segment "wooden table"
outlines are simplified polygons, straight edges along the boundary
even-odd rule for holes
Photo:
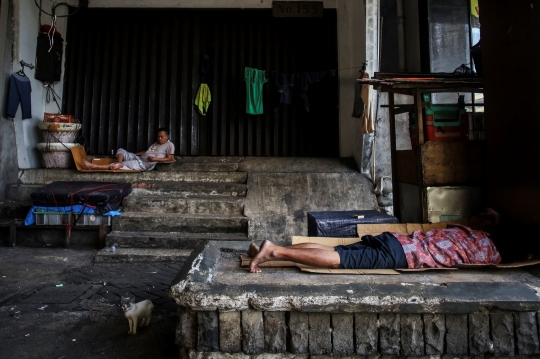
[[[452,74],[446,73],[423,74],[379,73],[374,73],[374,78],[370,79],[358,79],[358,83],[372,85],[376,90],[389,93],[388,102],[390,122],[390,135],[392,170],[394,215],[401,219],[400,210],[398,176],[398,164],[396,146],[396,136],[395,115],[407,112],[416,112],[417,125],[416,127],[418,142],[418,146],[423,146],[425,142],[424,133],[424,122],[422,110],[424,106],[422,99],[422,95],[426,93],[460,92],[473,93],[483,93],[483,81],[479,78],[453,78]],[[413,96],[415,103],[411,105],[395,104],[395,94]],[[420,155],[421,151],[417,150],[415,153],[417,157],[417,171],[421,171],[421,160]],[[423,220],[427,223],[427,209],[423,208]],[[422,175],[420,172],[416,175],[421,179]]]

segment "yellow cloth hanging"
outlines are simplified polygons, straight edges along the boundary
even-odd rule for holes
[[[195,104],[198,108],[199,112],[202,116],[206,116],[206,114],[210,105],[211,99],[211,94],[208,86],[206,83],[202,83],[199,88],[196,96],[195,103]]]

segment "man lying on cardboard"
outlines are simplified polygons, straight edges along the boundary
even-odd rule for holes
[[[157,138],[157,142],[154,143],[145,151],[134,153],[129,152],[121,148],[116,152],[116,162],[102,165],[91,163],[85,159],[84,159],[81,166],[87,170],[116,170],[151,171],[158,162],[170,162],[174,161],[174,156],[175,146],[169,139],[169,131],[163,127],[158,129]]]
[[[478,216],[473,218],[470,227],[457,224],[451,224],[446,228],[430,230],[426,232],[420,231],[415,231],[410,235],[393,232],[385,232],[376,236],[368,235],[362,236],[361,241],[348,245],[341,245],[333,247],[315,243],[304,243],[283,247],[274,244],[267,240],[262,242],[260,248],[252,243],[248,250],[248,255],[252,257],[250,264],[250,272],[255,273],[261,272],[259,264],[273,260],[285,260],[315,267],[349,269],[386,269],[409,268],[435,268],[450,267],[457,264],[497,264],[501,262],[501,257],[488,232],[482,230],[499,223],[499,214],[492,209],[486,209]]]

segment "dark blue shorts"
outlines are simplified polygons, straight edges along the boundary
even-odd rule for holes
[[[398,240],[394,236],[387,232],[376,236],[366,235],[361,238],[361,242],[354,243],[349,245],[341,245],[334,248],[340,257],[340,264],[339,268],[344,269],[381,269],[408,268],[406,257],[403,248]]]

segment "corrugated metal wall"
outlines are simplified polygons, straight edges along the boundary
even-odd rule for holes
[[[244,66],[279,72],[304,72],[337,69],[336,13],[326,9],[323,19],[272,18],[269,10],[261,11],[86,9],[69,19],[67,38],[64,111],[75,115],[83,124],[82,135],[85,139],[85,146],[90,154],[107,153],[119,147],[132,151],[144,150],[154,139],[156,129],[161,126],[168,127],[176,147],[176,155],[304,156],[338,156],[338,110],[337,79],[333,78],[310,86],[310,112],[306,112],[301,105],[282,105],[274,112],[268,85],[264,86],[265,114],[256,116],[245,114],[245,97]],[[213,96],[208,116],[201,116],[193,105],[200,82],[207,82]],[[212,70],[210,76],[201,76],[199,69],[202,54],[210,54]]]

